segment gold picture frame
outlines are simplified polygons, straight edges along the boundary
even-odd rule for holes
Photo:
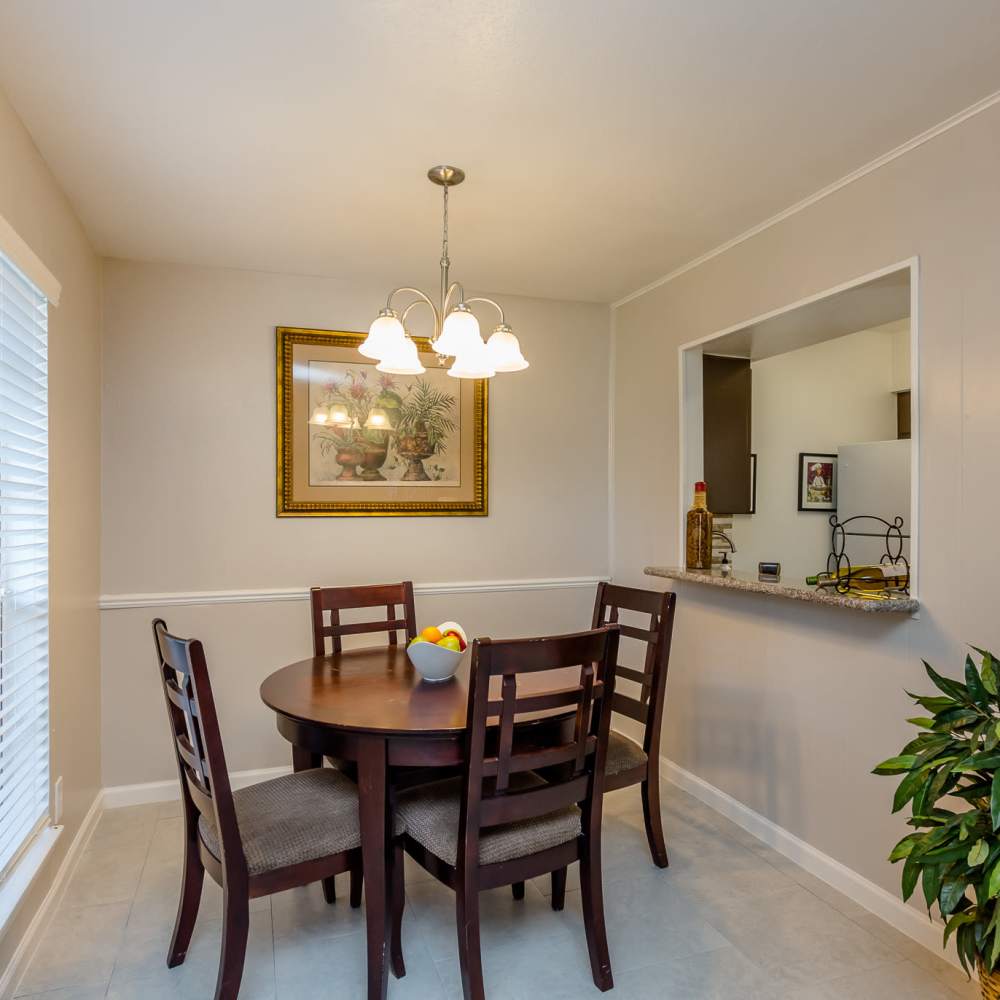
[[[276,372],[277,516],[488,516],[488,388],[486,380],[451,379],[441,368],[427,338],[413,337],[427,372],[420,376],[385,376],[375,371],[376,362],[359,355],[357,348],[367,336],[363,333],[292,327],[276,327]],[[332,413],[341,423],[314,424],[309,421],[318,411],[325,420]],[[376,418],[386,430],[371,425]]]

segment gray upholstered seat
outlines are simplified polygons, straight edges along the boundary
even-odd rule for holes
[[[397,808],[400,820],[411,837],[436,856],[454,867],[457,858],[462,779],[456,778],[421,787],[401,796]],[[581,834],[580,811],[576,806],[569,806],[540,817],[482,829],[480,837],[480,864],[489,865],[531,855],[571,841]],[[543,780],[530,773],[516,773],[510,777],[513,790],[544,785]]]
[[[357,787],[339,770],[327,768],[309,770],[272,779],[234,792],[235,811],[250,875],[256,875],[356,848],[361,844]],[[219,858],[220,850],[215,825],[212,819],[203,815],[200,819],[199,829],[202,840],[213,855]]]
[[[609,736],[605,768],[605,773],[613,775],[647,764],[647,755],[640,745],[616,731],[610,730]]]

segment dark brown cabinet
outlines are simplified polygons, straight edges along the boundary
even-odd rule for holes
[[[704,477],[708,487],[708,507],[716,514],[751,514],[751,419],[752,377],[749,359],[707,355],[703,355],[703,393]]]

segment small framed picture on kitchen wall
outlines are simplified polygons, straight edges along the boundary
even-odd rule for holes
[[[818,453],[798,453],[798,511],[834,512],[837,508],[837,455]]]

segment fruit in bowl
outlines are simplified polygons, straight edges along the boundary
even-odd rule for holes
[[[450,679],[456,672],[468,642],[465,632],[457,622],[445,622],[438,626],[431,626],[424,629],[408,644],[407,655],[417,671],[425,680],[436,682]]]

